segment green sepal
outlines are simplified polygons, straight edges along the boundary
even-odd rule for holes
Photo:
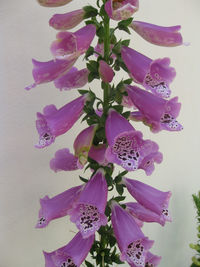
[[[84,19],[86,19],[92,17],[96,17],[98,14],[98,10],[95,8],[91,6],[87,6],[83,7],[84,12],[85,10]]]

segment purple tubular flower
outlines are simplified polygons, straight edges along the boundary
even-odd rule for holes
[[[103,170],[99,169],[95,174],[88,182],[85,186],[80,195],[79,199],[74,208],[70,211],[71,215],[71,221],[75,223],[77,227],[80,231],[83,237],[83,238],[87,238],[95,233],[99,229],[101,225],[107,225],[107,218],[104,213],[107,201],[107,192],[108,194],[107,184],[105,179]]]
[[[161,257],[153,254],[150,252],[148,252],[147,255],[145,265],[145,267],[157,267],[159,264],[161,260]]]
[[[49,25],[55,29],[58,30],[68,30],[73,28],[82,22],[82,21],[84,17],[85,11],[82,9],[77,9],[79,10],[74,10],[74,11],[63,14],[57,14],[53,15],[53,16],[49,21]]]
[[[83,186],[77,186],[67,190],[60,194],[53,197],[54,198],[50,198],[47,196],[43,197],[45,198],[40,199],[40,203],[41,207],[39,211],[39,218],[37,223],[36,228],[42,228],[46,227],[49,223],[51,221],[58,218],[68,215],[69,211],[73,206],[77,200],[80,194],[81,190]]]
[[[175,69],[169,66],[170,64],[170,59],[168,58],[153,60],[134,50],[125,46],[123,46],[121,50],[122,58],[128,69],[130,73],[130,75],[134,80],[136,82],[143,85],[146,89],[152,91],[152,93],[160,97],[165,98],[170,97],[171,92],[168,85],[172,82],[176,75]]]
[[[120,259],[123,261],[125,260],[132,266],[140,267],[145,266],[145,261],[147,252],[152,246],[154,242],[145,237],[140,228],[137,224],[133,218],[127,211],[120,207],[117,203],[113,201],[112,204],[112,212],[111,219],[115,236],[121,253]]]
[[[79,163],[78,165],[78,157],[75,156],[71,153],[70,153],[69,149],[66,148],[58,150],[55,154],[55,156],[50,162],[50,167],[52,170],[56,172],[61,171],[71,171],[76,170],[82,167]]]
[[[43,148],[49,145],[54,142],[56,137],[63,134],[69,130],[79,118],[82,115],[84,106],[86,102],[89,98],[89,94],[84,94],[86,95],[81,96],[70,102],[61,108],[57,110],[57,108],[53,105],[46,106],[43,110],[44,114],[38,113],[37,114],[36,127],[39,134],[39,143],[35,146],[38,148]]]
[[[178,46],[183,44],[182,36],[179,32],[181,28],[181,26],[180,25],[168,27],[159,26],[152,24],[144,22],[138,21],[133,21],[130,25],[131,28],[136,32],[144,39],[149,42],[156,45],[170,47]]]
[[[75,156],[78,157],[78,166],[82,167],[87,163],[88,155],[89,152],[92,145],[94,136],[97,128],[99,126],[95,125],[92,125],[82,131],[81,132],[76,138],[74,142],[74,146]]]
[[[114,20],[124,20],[129,18],[138,10],[139,6],[139,0],[108,0],[105,5],[105,10],[110,18]]]
[[[101,144],[97,146],[92,145],[90,150],[88,156],[97,162],[101,165],[104,166],[108,165],[109,162],[107,161],[105,157],[105,153],[107,148],[106,144]]]
[[[108,147],[106,151],[106,159],[110,162],[112,162],[122,166],[125,169],[129,171],[134,171],[138,169],[143,169],[147,175],[151,175],[154,169],[154,162],[161,163],[162,159],[162,154],[158,151],[159,147],[156,143],[150,140],[143,140],[141,132],[135,130],[131,124],[122,116],[112,109],[110,109],[106,123],[106,135],[108,142]]]
[[[178,101],[178,97],[173,98],[169,100],[166,100],[159,97],[139,88],[135,86],[130,86],[126,86],[126,90],[130,98],[134,105],[138,108],[139,112],[132,112],[130,119],[140,120],[144,121],[145,124],[150,125],[152,132],[158,132],[162,130],[175,131],[179,131],[183,129],[182,124],[178,123],[176,119],[179,114],[180,109],[181,105]]]
[[[53,55],[58,59],[64,60],[68,59],[69,60],[77,58],[82,54],[86,52],[95,36],[96,32],[96,28],[93,24],[89,24],[80,29],[74,33],[66,32],[59,32],[56,37],[57,37],[57,40],[52,43],[51,48],[50,48]]]
[[[130,179],[123,177],[123,183],[126,185],[127,189],[132,196],[137,200],[137,202],[146,208],[154,212],[160,216],[162,216],[161,220],[166,221],[171,221],[171,218],[169,214],[168,209],[169,200],[171,196],[171,192],[163,192],[157,189],[136,180]]]
[[[36,0],[38,1],[40,5],[47,7],[57,7],[62,6],[72,1],[73,0]]]
[[[29,90],[35,87],[39,84],[50,82],[58,78],[63,75],[69,71],[76,61],[78,59],[66,60],[53,60],[46,62],[41,62],[37,61],[34,59],[32,59],[33,66],[33,70],[32,73],[35,83],[26,87],[27,88],[24,89]]]
[[[55,251],[49,253],[45,252],[44,251],[45,263],[45,267],[66,267],[68,266],[79,267],[83,261],[84,261],[87,256],[94,241],[94,235],[93,235],[86,239],[83,239],[79,231],[75,236],[67,245],[62,247]]]
[[[105,62],[106,61],[101,60],[99,62],[99,73],[101,78],[103,82],[108,83],[110,83],[112,81],[115,74],[111,67]]]
[[[78,68],[72,67],[66,74],[55,80],[54,79],[54,83],[55,87],[61,90],[69,90],[83,87],[88,81],[88,77],[89,71],[85,68],[80,70],[76,69]]]
[[[126,207],[126,209],[133,217],[138,219],[143,222],[156,222],[162,225],[163,227],[165,224],[165,219],[162,215],[158,215],[158,214],[150,210],[145,208],[145,207],[138,203],[134,202],[128,202],[130,203],[125,203]]]

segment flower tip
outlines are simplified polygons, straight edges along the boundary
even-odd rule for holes
[[[38,84],[34,83],[30,85],[25,87],[24,89],[28,91],[31,89],[36,87],[37,85]]]

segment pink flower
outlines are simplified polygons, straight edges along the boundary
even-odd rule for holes
[[[170,59],[168,58],[153,60],[134,50],[123,45],[121,52],[122,58],[130,73],[130,75],[134,80],[136,82],[143,85],[147,90],[151,90],[153,94],[163,98],[167,98],[170,96],[171,92],[168,85],[172,82],[175,77],[176,73],[174,68],[170,67]]]
[[[84,18],[85,11],[82,9],[77,9],[79,10],[74,10],[74,11],[63,14],[57,14],[53,15],[53,16],[49,21],[49,25],[57,30],[68,30],[73,28],[79,24],[80,23],[81,23]]]
[[[108,143],[108,147],[106,151],[106,159],[110,162],[120,165],[125,169],[129,171],[134,171],[138,169],[144,169],[147,175],[151,175],[154,169],[154,162],[161,163],[162,159],[162,154],[158,151],[159,147],[156,143],[150,140],[143,140],[141,132],[135,130],[131,124],[122,116],[112,109],[110,109],[106,123],[106,135]]]
[[[71,60],[77,58],[82,54],[86,52],[90,45],[96,33],[96,28],[94,25],[90,24],[85,26],[77,31],[73,33],[69,32],[59,32],[56,37],[57,37],[57,40],[53,42],[50,49],[54,57],[58,59],[67,60],[65,59]]]
[[[122,208],[114,201],[112,201],[112,212],[111,219],[115,236],[121,253],[120,259],[123,261],[126,260],[130,266],[140,267],[145,266],[145,262],[148,251],[152,246],[154,242],[145,237],[140,228],[135,221],[127,211]]]
[[[100,144],[97,146],[92,145],[88,155],[90,155],[88,156],[94,160],[99,163],[99,165],[105,166],[108,165],[109,162],[107,160],[105,156],[106,148],[107,150],[107,145],[105,144]]]
[[[85,95],[79,97],[62,107],[62,108],[58,109],[53,105],[46,106],[43,110],[44,114],[40,113],[37,113],[36,127],[38,131],[39,135],[39,143],[35,146],[38,148],[43,148],[53,143],[54,142],[56,137],[65,133],[70,129],[83,113],[83,109],[85,104],[89,99],[89,95],[85,93]]]
[[[40,5],[47,7],[55,7],[62,6],[72,1],[73,0],[36,0],[38,1]]]
[[[49,223],[51,221],[55,219],[60,218],[69,214],[69,211],[73,206],[77,200],[80,194],[81,190],[83,186],[77,186],[67,190],[60,194],[53,197],[54,198],[50,198],[47,196],[43,197],[45,198],[40,199],[40,203],[41,207],[39,211],[39,218],[37,223],[36,228],[42,228],[46,227]]]
[[[102,80],[103,81],[106,83],[110,83],[113,79],[114,75],[115,75],[113,70],[112,69],[105,61],[101,60],[99,62],[99,73]]]
[[[172,47],[177,46],[182,44],[183,42],[181,34],[179,31],[182,27],[180,25],[168,27],[159,26],[152,24],[140,21],[133,21],[130,25],[131,28],[139,34],[142,38],[151,43],[156,45],[163,46]]]
[[[103,170],[99,169],[91,179],[87,183],[81,193],[79,199],[74,208],[70,211],[71,217],[71,221],[75,223],[77,227],[80,231],[83,237],[83,238],[87,238],[95,233],[99,229],[101,225],[107,225],[107,218],[104,213],[105,213],[105,209],[107,201],[107,192],[108,194],[107,184],[105,179]]]
[[[45,261],[45,267],[61,267],[74,266],[80,267],[81,263],[84,261],[87,256],[94,241],[94,235],[93,235],[86,239],[83,239],[80,233],[80,232],[75,235],[75,236],[67,245],[62,247],[55,251],[49,253],[45,252],[44,251]]]
[[[139,8],[139,0],[108,0],[105,5],[105,9],[109,17],[114,20],[123,20],[127,19],[133,15]]]
[[[147,255],[145,265],[145,267],[157,267],[159,264],[161,260],[161,257],[153,254],[150,252],[148,252]]]

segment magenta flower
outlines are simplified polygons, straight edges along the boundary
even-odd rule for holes
[[[92,145],[90,150],[88,156],[92,159],[99,163],[99,165],[105,166],[108,165],[109,162],[107,160],[105,156],[105,153],[107,148],[106,144],[101,144],[97,146]]]
[[[108,0],[105,5],[105,9],[109,17],[114,20],[124,20],[130,18],[139,8],[139,0]]]
[[[166,221],[171,221],[171,218],[168,211],[169,200],[171,196],[171,192],[163,192],[139,181],[123,177],[123,182],[126,186],[129,192],[137,201],[140,204],[146,208],[154,212],[160,216],[162,216],[161,221],[165,222]]]
[[[74,33],[68,32],[59,32],[56,37],[57,37],[57,40],[53,42],[50,49],[55,58],[64,60],[68,59],[69,60],[77,58],[82,54],[86,52],[90,45],[96,33],[96,28],[93,24],[89,24],[80,29]]]
[[[145,267],[157,267],[159,264],[161,260],[161,257],[153,254],[150,252],[148,252],[147,255],[145,265]]]
[[[168,58],[153,60],[134,50],[123,45],[121,52],[122,58],[128,69],[130,73],[130,75],[134,80],[136,82],[143,85],[147,90],[151,90],[153,94],[163,98],[167,98],[170,96],[171,92],[168,85],[172,82],[175,77],[176,73],[174,68],[170,67],[170,59]]]
[[[176,119],[179,114],[180,109],[181,105],[178,101],[178,97],[173,98],[170,100],[166,100],[159,97],[139,88],[135,86],[128,85],[126,89],[130,98],[134,105],[138,108],[139,112],[137,111],[131,113],[130,119],[144,121],[144,123],[150,126],[153,132],[158,132],[162,130],[175,131],[179,131],[183,129],[182,124],[178,123]]]
[[[45,261],[45,267],[65,267],[69,266],[74,267],[79,267],[83,261],[84,261],[87,256],[94,241],[94,235],[93,235],[86,239],[83,239],[80,233],[80,232],[75,235],[75,236],[67,245],[62,247],[55,251],[49,253],[45,252],[44,251]]]
[[[85,12],[83,9],[77,9],[79,10],[74,10],[74,11],[63,14],[57,14],[53,15],[53,16],[49,21],[49,25],[55,29],[58,30],[68,30],[73,28],[79,24],[81,23],[84,18]]]
[[[143,222],[156,222],[162,225],[163,227],[165,224],[165,219],[162,215],[158,215],[158,214],[150,210],[145,208],[145,207],[138,203],[134,202],[128,202],[130,203],[125,203],[126,207],[126,209],[134,218],[134,219],[136,218]]]
[[[102,80],[103,81],[106,83],[110,83],[112,81],[115,74],[111,67],[105,62],[106,61],[101,60],[99,62],[99,73]]]
[[[135,221],[127,211],[120,207],[117,203],[113,201],[112,204],[112,212],[111,219],[115,236],[121,253],[120,259],[124,262],[125,260],[132,266],[140,267],[145,266],[145,261],[148,250],[151,248],[154,242],[145,237],[140,228]]]
[[[108,194],[107,184],[105,179],[103,170],[99,169],[95,174],[89,181],[85,186],[80,195],[79,199],[74,208],[70,211],[71,215],[71,221],[75,223],[77,227],[80,231],[83,237],[83,238],[87,238],[95,233],[99,229],[101,225],[107,225],[107,218],[104,213],[107,201],[107,192]]]
[[[151,43],[156,45],[163,46],[172,47],[180,45],[182,45],[183,42],[181,34],[179,31],[182,27],[180,25],[168,27],[159,26],[152,24],[144,22],[138,21],[133,21],[130,25],[131,28],[139,34],[142,38]]]
[[[106,151],[106,159],[110,162],[112,162],[122,166],[125,169],[129,171],[134,171],[138,169],[143,169],[147,175],[151,175],[154,169],[154,162],[160,163],[162,160],[162,154],[158,151],[159,147],[156,143],[150,140],[143,140],[141,132],[135,130],[131,124],[122,116],[112,109],[110,109],[106,123],[106,135],[108,143],[108,147]]]
[[[53,197],[54,198],[50,198],[47,196],[43,197],[45,198],[40,199],[40,203],[41,207],[39,211],[39,218],[37,223],[36,228],[43,228],[47,226],[52,220],[68,215],[69,210],[71,209],[77,200],[80,194],[81,190],[83,186],[77,186],[67,190],[60,194]]]
[[[46,62],[41,62],[37,61],[34,59],[32,59],[33,67],[33,69],[32,74],[35,82],[31,85],[28,86],[24,89],[29,90],[35,87],[39,84],[50,82],[58,78],[63,75],[69,71],[76,61],[78,59],[66,60],[53,60]]]
[[[72,67],[66,74],[55,80],[54,79],[54,83],[55,87],[61,90],[69,90],[83,87],[84,86],[85,86],[88,81],[88,77],[89,71],[85,68],[80,70],[76,69],[78,68]]]
[[[72,1],[73,0],[36,0],[38,1],[40,5],[47,7],[55,7],[62,6]]]
[[[90,95],[86,94],[82,96],[81,96],[70,102],[64,106],[62,108],[58,109],[53,105],[46,106],[43,110],[44,114],[40,113],[37,113],[36,127],[39,134],[39,143],[35,146],[38,148],[43,148],[49,145],[54,142],[56,137],[63,134],[69,130],[79,118],[82,114],[85,103],[89,100],[89,96]]]

